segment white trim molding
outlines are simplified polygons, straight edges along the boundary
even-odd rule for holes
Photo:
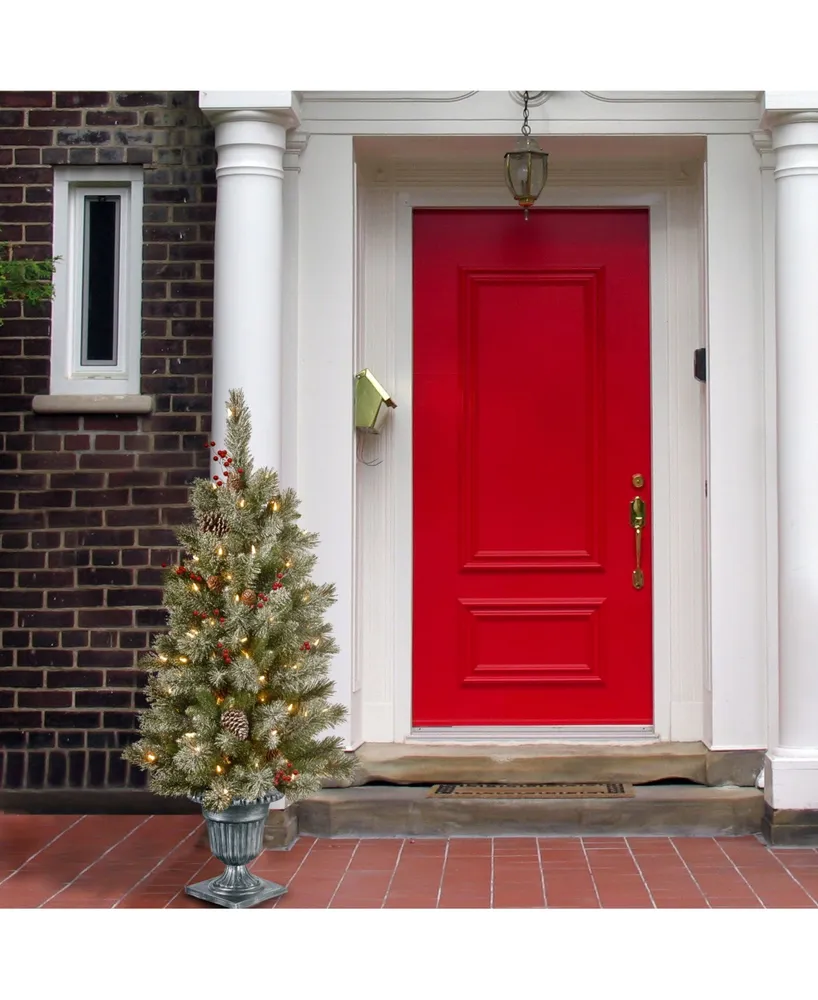
[[[354,698],[352,690],[354,637],[353,633],[354,567],[355,441],[353,402],[355,311],[355,166],[352,136],[313,136],[300,158],[298,181],[298,354],[289,355],[298,367],[288,376],[297,381],[296,476],[293,484],[299,493],[303,526],[321,536],[314,579],[334,582],[338,598],[328,614],[340,650],[330,666],[337,700],[351,708]],[[351,718],[335,730],[348,747],[355,744]]]
[[[424,745],[435,744],[482,745],[486,744],[523,745],[556,743],[621,745],[630,744],[654,744],[658,743],[653,726],[603,726],[481,727],[417,727],[404,742]]]
[[[699,136],[706,132],[747,132],[757,125],[761,111],[760,92],[609,92],[547,91],[548,99],[530,103],[530,123],[535,137],[609,135],[630,136],[682,135]],[[383,136],[433,135],[438,136],[510,136],[519,133],[520,105],[514,91],[431,92],[344,92],[306,91],[301,94],[302,126],[311,133]]]
[[[609,103],[642,103],[646,102],[655,103],[688,103],[737,102],[742,103],[758,101],[761,92],[753,91],[734,91],[700,92],[692,91],[670,92],[654,92],[636,91],[606,92],[582,91],[583,94],[596,100]]]
[[[654,610],[654,726],[619,734],[595,729],[571,734],[566,727],[541,727],[512,737],[527,742],[561,742],[567,740],[695,740],[703,737],[704,599],[702,594],[704,526],[702,431],[704,409],[701,389],[692,377],[692,350],[702,344],[700,258],[702,189],[690,180],[687,185],[546,187],[541,204],[570,207],[645,206],[651,211],[651,236]],[[398,403],[391,429],[368,444],[356,474],[356,677],[360,687],[360,739],[368,743],[440,740],[451,743],[501,741],[502,732],[413,732],[411,716],[412,644],[412,211],[422,207],[508,207],[508,196],[496,187],[465,186],[454,167],[448,183],[399,188],[381,184],[363,184],[359,192],[359,258],[361,298],[356,366],[370,366],[386,383]]]
[[[742,135],[711,135],[707,136],[706,183],[708,468],[710,633],[709,640],[710,681],[708,727],[704,738],[710,749],[765,748],[767,739],[766,573],[767,567],[765,485],[763,280],[762,259],[762,180],[758,153],[749,132]]]
[[[199,91],[199,106],[209,119],[213,120],[214,116],[221,112],[244,111],[264,111],[275,116],[276,120],[287,128],[296,127],[300,120],[300,96],[294,91]]]
[[[766,113],[779,114],[783,113],[812,112],[818,109],[818,91],[765,91],[763,95],[763,105]]]
[[[139,393],[141,332],[143,168],[114,166],[58,167],[54,169],[54,254],[59,258],[54,277],[54,292],[50,392],[54,395],[135,395]],[[88,291],[88,198],[113,197],[118,199],[116,224],[115,319],[113,333],[113,356],[109,364],[94,364],[83,359],[83,339],[84,309]]]

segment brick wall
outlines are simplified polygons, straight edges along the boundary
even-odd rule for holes
[[[145,417],[33,415],[31,397],[49,391],[50,322],[47,309],[7,305],[0,335],[0,789],[134,787],[144,785],[144,775],[121,762],[119,749],[132,739],[144,681],[134,664],[166,617],[161,608],[161,562],[174,559],[173,525],[188,519],[186,483],[207,471],[208,453],[201,447],[210,425],[213,249],[216,192],[213,137],[192,93],[114,92],[0,92],[0,241],[12,242],[21,256],[45,258],[52,251],[52,166],[59,164],[142,164],[145,172],[141,391],[154,397],[154,414]]]

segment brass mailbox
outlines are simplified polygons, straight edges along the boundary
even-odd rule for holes
[[[366,433],[378,433],[389,410],[394,409],[397,405],[392,399],[389,394],[368,369],[364,369],[355,376],[355,421],[356,429]]]

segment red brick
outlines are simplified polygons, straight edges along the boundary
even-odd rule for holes
[[[25,123],[25,113],[21,110],[12,110],[0,108],[0,127],[22,127]]]
[[[19,693],[17,699],[18,706],[22,708],[71,708],[74,696],[70,691],[28,691]]]
[[[103,606],[103,595],[101,591],[95,590],[60,590],[47,594],[47,604],[49,608],[90,608]]]
[[[0,168],[0,184],[47,184],[51,183],[53,175],[50,167],[30,167],[17,166]],[[6,231],[3,238],[12,239]]]
[[[136,125],[138,122],[138,116],[136,112],[113,110],[115,111],[87,111],[85,119],[87,125],[92,126],[125,126]]]
[[[139,422],[137,418],[111,415],[112,416],[90,416],[85,418],[84,425],[85,430],[104,431],[123,431],[134,432],[138,430]]]
[[[26,189],[26,203],[50,204],[53,199],[53,189],[50,187],[30,187]]]
[[[28,115],[29,126],[39,127],[80,126],[83,114],[79,111],[67,110],[31,110]]]
[[[108,508],[116,506],[127,506],[130,501],[128,489],[114,490],[103,490],[81,491],[76,492],[76,502],[79,507],[97,507]]]
[[[84,454],[79,454],[79,468],[84,469],[118,469],[133,468],[137,457],[133,454],[117,452],[116,453]],[[76,461],[77,456],[70,456]]]
[[[90,447],[90,436],[86,434],[66,435],[63,442],[66,451],[75,451],[88,450]]]
[[[116,451],[120,449],[121,445],[121,439],[119,435],[99,434],[95,439],[94,446],[97,451],[102,451],[109,450]]]
[[[0,91],[0,107],[20,107],[24,108],[33,107],[52,107],[54,96],[52,92]]]
[[[0,144],[4,145],[19,146],[46,146],[51,144],[52,140],[52,132],[46,130],[22,129],[0,129]]]
[[[14,151],[14,162],[18,165],[36,165],[40,164],[43,150],[39,147],[29,147],[27,148],[19,148]]]
[[[116,104],[122,107],[146,107],[165,106],[167,101],[166,94],[155,92],[126,92],[116,94]]]
[[[8,205],[4,207],[0,207],[0,223],[10,222],[15,223],[39,222],[43,223],[51,220],[52,212],[50,206],[34,205]]]
[[[56,106],[59,108],[103,107],[109,103],[109,96],[108,92],[58,92],[56,95]]]
[[[133,612],[129,610],[105,608],[79,611],[77,617],[77,625],[81,628],[124,628],[133,626]]]

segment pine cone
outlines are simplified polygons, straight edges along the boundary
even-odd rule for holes
[[[246,589],[241,595],[241,601],[249,607],[253,606],[259,601],[256,593],[250,589]]]
[[[207,580],[207,585],[209,590],[213,591],[217,590],[221,588],[221,582],[220,578],[216,575],[210,575]]]
[[[201,526],[203,531],[210,532],[218,536],[222,536],[226,534],[228,530],[228,523],[220,512],[206,512],[201,519]]]
[[[240,709],[231,709],[222,714],[220,721],[222,728],[240,740],[245,740],[248,738],[250,729],[248,719],[245,713]]]

